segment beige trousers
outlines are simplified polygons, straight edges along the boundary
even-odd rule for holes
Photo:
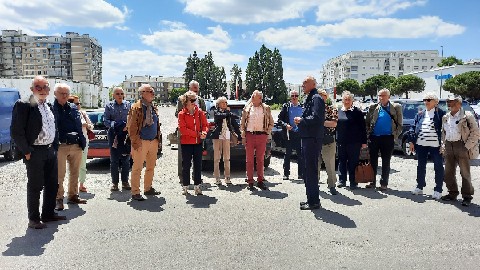
[[[146,161],[146,167],[144,175],[144,191],[148,191],[152,186],[154,171],[156,164],[158,148],[159,143],[158,139],[150,140],[142,140],[141,146],[136,150],[132,148],[133,167],[131,173],[131,191],[132,195],[140,194],[140,180],[144,162]]]
[[[223,152],[224,172],[225,178],[230,178],[230,140],[222,139],[213,139],[214,159],[214,175],[215,179],[219,179],[220,177],[220,170],[219,168],[220,160]]]
[[[78,144],[66,145],[68,144],[60,144],[57,154],[58,166],[58,185],[57,199],[64,199],[64,188],[63,184],[66,173],[66,164],[68,161],[69,169],[69,178],[68,187],[67,198],[71,198],[75,195],[78,195],[78,185],[79,173],[83,152]]]
[[[335,184],[337,180],[336,177],[335,164],[336,142],[333,142],[333,143],[325,145],[322,146],[321,155],[319,155],[318,164],[318,176],[320,180],[320,170],[322,161],[322,159],[325,164],[325,168],[328,176],[327,182],[328,184],[328,188],[336,187],[335,186]]]

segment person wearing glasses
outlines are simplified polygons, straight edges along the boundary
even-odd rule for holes
[[[290,161],[293,148],[296,153],[297,157],[298,171],[298,179],[304,179],[303,174],[303,158],[301,154],[301,143],[297,125],[293,122],[295,117],[300,117],[303,111],[302,107],[299,102],[299,94],[296,90],[290,91],[290,102],[284,103],[278,117],[278,122],[282,127],[282,136],[285,143],[285,151],[283,167],[284,171],[283,180],[288,180],[290,175]]]
[[[146,163],[146,168],[144,174],[144,195],[158,195],[161,193],[152,186],[159,145],[161,136],[159,116],[157,107],[153,103],[155,93],[153,87],[148,84],[142,84],[139,88],[141,99],[133,104],[128,114],[127,123],[127,129],[131,142],[133,165],[131,175],[131,186],[132,200],[142,201],[145,199],[140,193],[140,180],[144,162]]]
[[[130,102],[124,100],[124,90],[120,87],[115,87],[113,90],[113,96],[114,100],[105,105],[104,124],[108,129],[108,139],[110,150],[110,168],[112,180],[112,185],[110,189],[112,191],[119,191],[119,168],[121,171],[121,175],[122,189],[129,190],[131,189],[128,181],[130,166],[130,153],[123,151],[122,147],[118,147],[118,140],[114,140],[117,136],[124,137],[127,133],[126,125],[128,113],[131,106]],[[124,126],[123,129],[119,129],[118,126]],[[117,133],[115,128],[117,124]]]
[[[56,210],[63,210],[64,190],[63,184],[66,172],[66,165],[68,162],[69,170],[69,178],[67,196],[68,204],[85,204],[87,200],[79,198],[78,191],[78,182],[83,150],[86,145],[86,140],[82,132],[81,116],[76,106],[68,101],[70,94],[70,86],[64,83],[56,83],[54,90],[55,99],[54,106],[55,112],[58,116],[59,147],[57,155],[58,163],[58,188],[56,206]]]
[[[87,173],[86,165],[89,143],[87,132],[87,129],[91,130],[93,129],[93,125],[91,121],[85,111],[81,110],[81,103],[78,96],[74,95],[70,95],[68,101],[76,105],[77,108],[80,113],[80,115],[82,126],[82,133],[86,140],[86,145],[83,151],[82,158],[80,166],[79,181],[79,192],[87,192],[87,189],[84,184],[86,179],[86,171]]]
[[[368,145],[369,149],[371,162],[375,175],[377,173],[379,153],[381,153],[382,165],[382,170],[380,182],[380,190],[385,192],[388,188],[388,184],[390,171],[390,162],[394,148],[394,142],[402,132],[403,128],[403,110],[401,105],[390,101],[390,91],[385,88],[378,91],[377,97],[379,102],[370,106],[365,118],[366,124],[367,135],[370,142]],[[376,178],[374,181],[366,185],[367,188],[376,188]]]
[[[231,138],[234,143],[237,143],[241,141],[241,135],[238,123],[237,122],[238,117],[234,114],[230,112],[230,108],[228,106],[226,97],[219,97],[216,102],[216,108],[214,112],[214,117],[215,127],[210,135],[213,142],[214,156],[214,175],[217,185],[221,185],[220,172],[219,166],[221,157],[223,156],[225,184],[230,185],[231,184],[230,173],[230,146]]]
[[[242,142],[246,150],[246,163],[248,188],[254,191],[254,180],[253,176],[254,172],[255,161],[256,159],[257,181],[257,187],[265,191],[267,188],[264,182],[264,159],[268,137],[271,133],[274,123],[270,107],[262,102],[263,94],[260,90],[254,90],[250,99],[245,106],[242,112],[241,125]]]
[[[182,109],[178,114],[178,126],[180,133],[180,141],[182,149],[182,181],[183,186],[182,191],[182,195],[188,195],[188,188],[190,184],[190,169],[193,159],[193,169],[194,191],[196,195],[202,195],[202,191],[200,187],[201,181],[202,146],[202,140],[205,139],[208,131],[208,124],[205,112],[198,108],[196,104],[197,100],[197,96],[195,92],[189,91],[180,97],[180,101],[182,102]]]
[[[426,185],[425,176],[426,178],[426,167],[428,156],[432,158],[434,164],[435,178],[435,185],[432,197],[437,200],[441,198],[444,175],[443,159],[440,152],[441,138],[442,118],[446,113],[438,107],[439,99],[435,94],[428,92],[423,99],[425,108],[416,115],[414,119],[414,123],[410,128],[407,137],[407,141],[409,144],[410,151],[416,151],[418,163],[417,166],[417,183],[416,187],[412,192],[412,194],[417,195],[423,194],[423,189]]]
[[[58,188],[58,168],[57,164],[58,134],[56,127],[56,119],[53,107],[47,100],[50,90],[48,81],[43,76],[37,76],[32,81],[30,89],[32,93],[27,100],[19,100],[15,103],[12,114],[11,131],[11,135],[18,149],[24,156],[23,160],[26,166],[27,174],[27,193],[28,227],[36,229],[42,229],[46,227],[45,222],[60,220],[65,220],[66,216],[60,216],[55,213],[55,201]],[[42,211],[41,216],[39,211],[40,203],[40,194],[43,189],[43,198]]]

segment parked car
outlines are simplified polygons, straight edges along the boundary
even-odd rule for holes
[[[87,115],[88,115],[94,127],[92,131],[93,131],[95,135],[95,139],[89,141],[89,147],[88,151],[87,158],[91,159],[92,158],[110,158],[110,150],[108,142],[108,128],[104,124],[104,110],[87,111]],[[157,155],[161,155],[162,151],[162,143],[160,143],[159,146]],[[162,140],[162,134],[160,134],[160,141]]]
[[[414,124],[414,119],[417,113],[425,108],[423,100],[413,99],[400,99],[391,101],[401,104],[403,109],[403,128],[402,132],[398,138],[395,142],[394,150],[402,151],[404,155],[409,156],[413,156],[416,154],[411,152],[409,148],[409,144],[406,142],[406,138],[405,134],[409,131],[410,127]],[[479,120],[479,116],[475,112],[468,102],[462,101],[462,106],[465,111],[469,111],[473,113],[477,121]],[[448,108],[446,103],[446,99],[439,99],[439,108],[448,113]]]
[[[17,150],[16,146],[14,142],[11,137],[10,131],[10,127],[12,118],[12,113],[15,102],[20,99],[20,95],[18,90],[14,88],[0,88],[0,154],[4,155],[5,159],[11,161],[20,159],[22,156],[21,152]]]
[[[205,100],[207,112],[207,119],[209,127],[209,133],[203,143],[203,153],[202,162],[203,164],[202,169],[209,166],[209,165],[213,164],[214,151],[213,150],[213,143],[212,139],[208,139],[210,134],[215,126],[214,120],[214,116],[215,102],[211,100]],[[230,156],[230,161],[241,161],[245,162],[246,159],[245,146],[241,144],[237,145],[231,145]],[[242,111],[246,104],[246,101],[228,100],[228,106],[230,107],[230,111],[238,117],[237,121],[240,122]],[[264,159],[264,167],[267,168],[270,164],[271,156],[272,140],[270,135],[267,144],[266,152]]]

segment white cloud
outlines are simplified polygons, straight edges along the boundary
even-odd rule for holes
[[[303,18],[304,13],[316,9],[317,21],[337,21],[345,18],[365,16],[374,17],[384,17],[396,13],[397,11],[423,5],[428,1],[424,0],[331,0],[327,1],[323,0],[298,0],[294,1],[288,0],[232,0],[228,1],[222,0],[179,0],[185,4],[184,11],[191,14],[207,18],[217,22],[237,24],[245,24],[271,22],[278,22],[291,19]]]
[[[259,32],[256,36],[256,40],[271,45],[287,49],[298,50],[308,50],[316,47],[328,45],[325,39],[354,38],[418,38],[447,37],[461,34],[465,31],[465,27],[460,25],[446,22],[435,16],[425,16],[420,18],[408,19],[384,18],[374,19],[354,18],[345,20],[339,23],[316,26],[311,25],[306,27],[302,26],[279,29],[270,28]]]
[[[125,26],[115,26],[115,28],[121,31],[126,31],[130,29],[129,27]]]
[[[19,0],[13,1],[0,1],[0,24],[3,29],[21,29],[26,33],[30,34],[35,33],[40,30],[46,30],[53,27],[64,26],[87,27],[102,28],[122,25],[129,12],[128,7],[123,7],[123,11],[116,7],[105,1],[99,0],[87,0],[77,1],[67,0],[63,1],[49,0],[37,1]]]
[[[224,31],[221,26],[210,27],[206,28],[211,32],[205,35],[186,29],[184,24],[172,22],[163,23],[171,28],[169,29],[157,31],[147,35],[141,35],[140,37],[143,43],[149,46],[156,48],[165,53],[182,54],[188,54],[196,51],[200,54],[205,54],[209,51],[218,52],[228,49],[231,43],[231,39],[228,32]]]

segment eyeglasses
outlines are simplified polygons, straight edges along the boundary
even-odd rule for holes
[[[124,93],[115,93],[115,95],[124,95]]]
[[[432,101],[432,99],[423,99],[424,102],[428,102]]]
[[[68,96],[70,94],[67,92],[63,93],[61,92],[57,92],[58,95],[64,96]]]
[[[142,92],[147,93],[152,93],[155,91],[151,90],[145,90]]]
[[[299,95],[291,95],[292,99],[294,97],[299,97]]]
[[[39,91],[44,90],[48,90],[46,91],[50,90],[50,87],[47,85],[42,86],[38,85],[35,85],[34,88],[35,90]]]
[[[196,102],[196,99],[190,99],[191,104],[192,103]]]
[[[80,103],[73,103],[76,105],[81,105],[83,103],[78,102]]]

